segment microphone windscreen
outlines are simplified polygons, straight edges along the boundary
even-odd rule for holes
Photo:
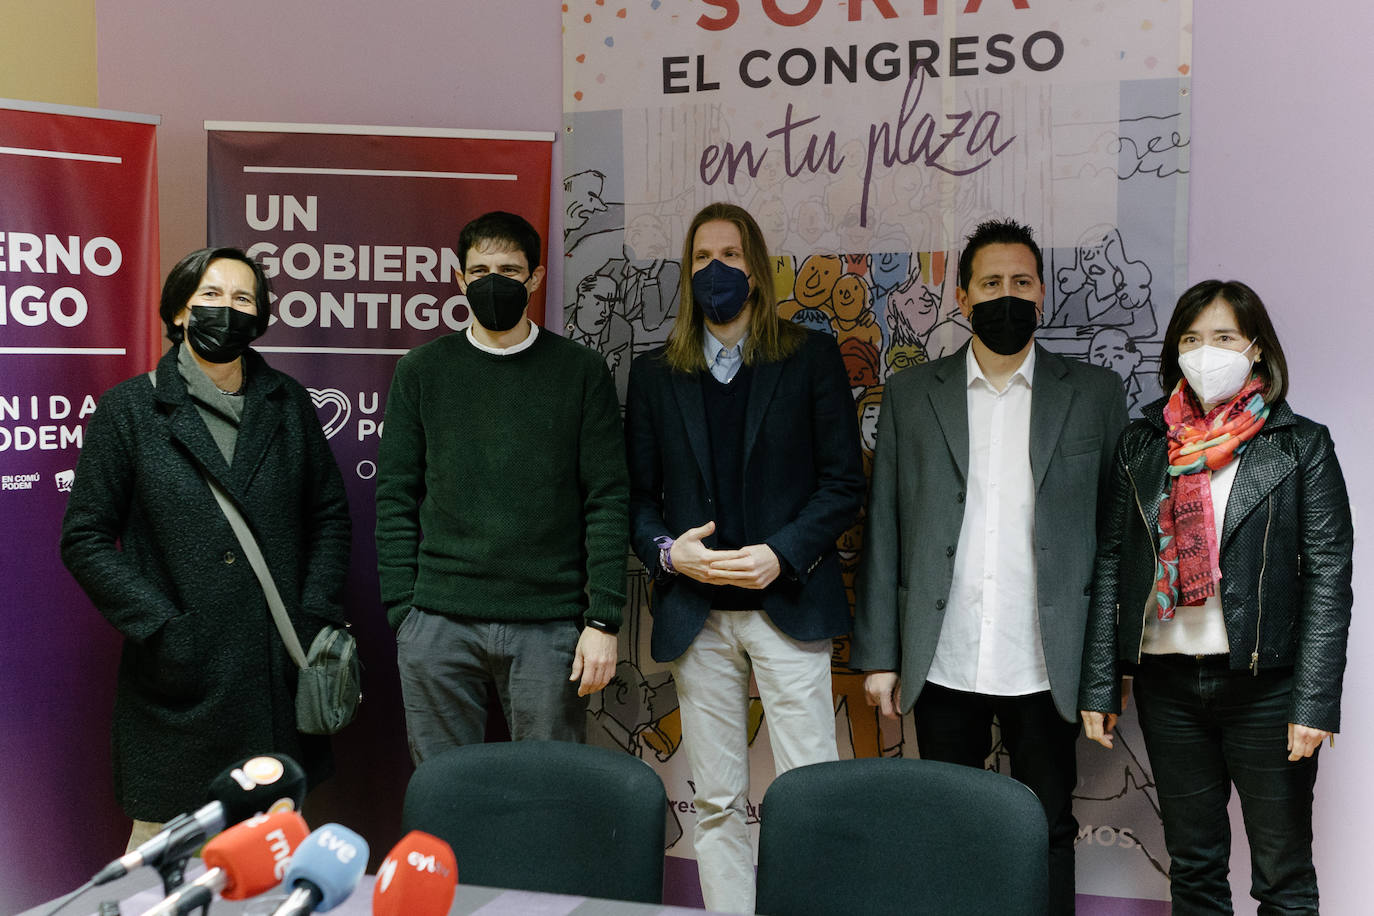
[[[299,808],[305,794],[306,780],[302,768],[292,759],[284,755],[270,754],[252,757],[230,767],[213,779],[209,785],[210,801],[219,801],[224,808],[226,824],[234,824],[260,813]]]
[[[297,886],[299,882],[307,882],[319,890],[321,898],[314,911],[323,912],[332,909],[348,897],[359,883],[368,862],[369,848],[365,840],[355,832],[338,824],[327,824],[315,830],[303,840],[292,856],[284,877],[284,885],[289,890]]]
[[[308,828],[302,816],[294,811],[283,811],[251,817],[219,834],[204,846],[202,856],[206,867],[223,869],[227,880],[220,892],[225,899],[242,899],[264,893],[282,881],[293,853],[307,837]]]
[[[459,875],[453,851],[445,841],[422,831],[410,831],[390,852],[379,868],[373,892],[372,909],[374,916],[440,916],[449,912]]]

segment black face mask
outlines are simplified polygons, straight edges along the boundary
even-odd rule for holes
[[[976,303],[972,308],[971,315],[972,330],[989,349],[1000,355],[1012,355],[1021,351],[1031,340],[1039,321],[1035,302],[1013,296],[1003,296],[996,299]]]
[[[239,358],[249,345],[258,335],[258,316],[231,307],[192,305],[184,335],[195,353],[208,362],[220,364],[231,362]]]
[[[506,276],[492,273],[478,278],[467,285],[466,297],[474,317],[483,328],[492,333],[502,333],[515,327],[523,315],[528,303],[529,293],[524,283]]]

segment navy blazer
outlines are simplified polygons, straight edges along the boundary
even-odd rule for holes
[[[781,362],[754,365],[746,412],[743,454],[744,524],[747,543],[766,543],[782,561],[784,573],[761,593],[761,606],[784,633],[801,641],[844,635],[851,621],[834,542],[858,517],[865,492],[856,414],[844,365],[834,338],[809,330],[799,350]],[[657,536],[676,537],[715,518],[715,493],[701,372],[674,372],[660,347],[635,359],[630,372],[626,418],[627,454],[631,483],[631,546],[655,580],[651,605],[654,617],[651,650],[656,661],[669,661],[681,655],[699,632],[711,609],[711,588],[684,575],[665,574],[658,561]]]

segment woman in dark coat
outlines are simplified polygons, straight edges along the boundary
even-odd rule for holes
[[[1317,883],[1312,857],[1312,807],[1319,746],[1339,729],[1340,699],[1352,602],[1352,523],[1345,485],[1328,429],[1294,413],[1286,402],[1287,366],[1270,319],[1255,291],[1240,282],[1205,281],[1183,293],[1162,342],[1161,379],[1169,397],[1151,404],[1120,440],[1096,563],[1080,693],[1086,735],[1109,747],[1121,700],[1120,675],[1133,673],[1139,720],[1155,779],[1171,866],[1172,913],[1231,913],[1229,796],[1233,783],[1239,795],[1251,852],[1252,892],[1262,913],[1318,913]]]
[[[255,534],[302,643],[307,646],[322,626],[344,622],[340,598],[349,556],[349,519],[342,480],[305,388],[271,367],[247,345],[268,327],[268,281],[259,266],[239,250],[223,248],[194,251],[173,268],[162,291],[160,313],[173,344],[152,375],[137,375],[106,392],[90,421],[63,525],[62,559],[98,609],[124,636],[113,720],[113,760],[117,799],[136,823],[130,849],[170,818],[205,802],[208,782],[231,763],[256,753],[283,753],[302,763],[312,784],[330,774],[328,739],[300,735],[294,724],[295,671],[268,609],[263,590],[205,479],[214,477],[239,507]]]

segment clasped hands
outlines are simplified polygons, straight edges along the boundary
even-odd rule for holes
[[[780,575],[781,566],[777,555],[765,544],[752,545],[737,549],[715,550],[707,547],[701,542],[715,531],[715,521],[709,521],[702,525],[689,529],[675,539],[671,548],[671,562],[676,572],[701,582],[713,585],[731,585],[748,589],[764,589]]]

